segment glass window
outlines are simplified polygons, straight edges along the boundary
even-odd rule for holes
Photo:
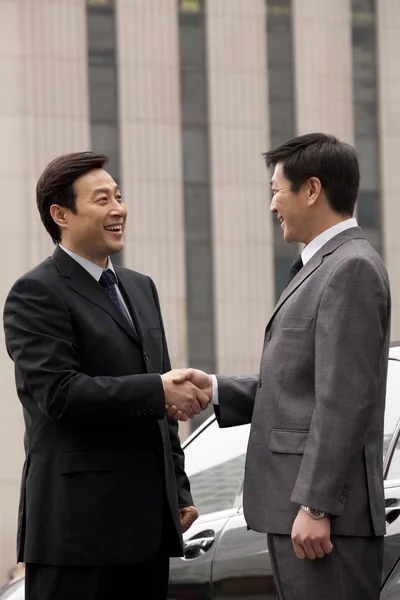
[[[202,515],[227,509],[234,507],[243,482],[245,458],[250,427],[249,425],[220,429],[216,419],[194,439],[185,449],[185,468],[190,480],[194,503]]]
[[[361,175],[360,190],[357,206],[357,218],[368,239],[378,252],[382,252],[379,151],[376,49],[376,27],[375,0],[352,0],[352,47],[353,99],[355,144],[359,157]]]
[[[393,451],[388,472],[386,479],[389,480],[400,480],[400,438],[398,437],[396,446]]]
[[[94,152],[103,153],[111,159],[106,168],[121,187],[119,163],[119,138],[117,84],[115,7],[113,0],[87,0],[87,27],[88,73],[90,112],[90,122],[91,148]],[[113,255],[113,264],[123,264],[123,252]]]
[[[207,372],[215,372],[215,344],[212,242],[211,236],[212,228],[211,189],[209,169],[209,133],[207,88],[208,74],[206,54],[206,45],[205,0],[178,0],[179,50],[180,72],[180,101],[183,183],[183,198],[185,233],[186,285],[188,332],[187,338],[188,352],[188,363]],[[194,418],[190,425],[193,431],[213,412],[211,407]]]
[[[292,20],[292,0],[266,0],[266,13],[268,76],[269,106],[270,136],[270,147],[274,148],[295,136],[296,132],[295,119],[295,96],[293,92],[294,77],[293,43]],[[276,301],[277,301],[286,285],[291,265],[298,252],[298,244],[288,244],[283,241],[281,226],[273,214],[274,279]]]
[[[388,373],[386,397],[385,417],[384,426],[384,434],[385,438],[384,445],[384,453],[386,454],[387,449],[396,427],[400,414],[400,361],[391,359],[390,358],[388,366]]]
[[[400,393],[400,362],[396,360],[389,360],[388,375],[386,402],[384,430],[384,455],[385,455],[399,419]],[[393,452],[387,477],[388,480],[400,479],[400,439],[398,438],[396,446]]]

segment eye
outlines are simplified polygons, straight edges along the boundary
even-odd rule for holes
[[[121,194],[117,194],[115,197],[118,202],[122,203],[122,196]]]
[[[108,201],[108,198],[105,196],[99,198],[98,197],[97,202],[101,202],[103,203]]]

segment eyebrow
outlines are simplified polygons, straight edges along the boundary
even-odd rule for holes
[[[110,189],[109,187],[99,187],[94,190],[92,194],[93,196],[98,194],[101,193],[109,193]],[[119,187],[116,183],[115,186],[114,185],[113,190],[114,192],[118,190],[119,192]]]

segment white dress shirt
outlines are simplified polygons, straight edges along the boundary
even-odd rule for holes
[[[356,218],[350,218],[331,227],[324,231],[315,238],[305,247],[301,253],[302,263],[303,261],[303,267],[312,257],[317,252],[330,240],[337,235],[350,228],[357,227],[358,225]],[[219,404],[218,391],[218,384],[216,375],[211,375],[212,379],[212,402],[217,405]]]
[[[119,289],[118,284],[118,279],[111,261],[110,257],[108,257],[107,265],[105,269],[104,269],[91,261],[73,252],[59,244],[59,247],[65,252],[79,264],[80,264],[98,283],[102,274],[105,270],[110,269],[114,274],[116,278],[116,290],[118,298],[122,305],[126,314],[126,316],[131,324],[133,326],[133,322],[130,314],[123,297]]]

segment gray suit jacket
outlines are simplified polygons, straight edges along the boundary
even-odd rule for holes
[[[390,289],[385,265],[357,227],[344,231],[325,244],[302,269],[282,294],[267,325],[259,375],[244,377],[218,377],[219,405],[216,410],[220,426],[231,426],[252,422],[246,462],[244,493],[244,511],[248,525],[256,531],[289,535],[300,504],[327,511],[332,517],[332,534],[359,536],[383,535],[385,531],[383,476],[383,426],[390,328]]]

